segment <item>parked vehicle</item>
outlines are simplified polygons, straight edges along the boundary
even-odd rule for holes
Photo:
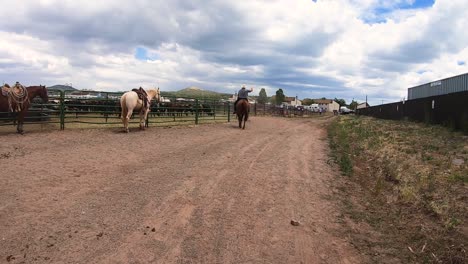
[[[350,109],[345,106],[341,106],[343,107],[340,107],[340,114],[347,114],[354,113],[354,111]]]
[[[303,106],[305,107],[303,108],[309,111],[315,112],[319,112],[319,108],[318,104],[312,104],[310,105]]]

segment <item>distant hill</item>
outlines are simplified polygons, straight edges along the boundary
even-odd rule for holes
[[[54,85],[46,88],[50,90],[54,90],[71,91],[78,90],[78,89],[71,87],[73,86],[61,85]]]
[[[161,92],[163,96],[168,97],[174,97],[195,98],[216,99],[226,99],[230,97],[232,95],[228,94],[215,92],[214,91],[204,90],[198,87],[194,87],[192,86],[178,91],[172,92]]]

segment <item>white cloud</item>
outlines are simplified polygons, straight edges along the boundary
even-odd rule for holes
[[[395,10],[398,6],[414,4],[414,0],[327,0],[225,1],[115,1],[12,1],[0,0],[2,7],[0,14],[4,19],[0,21],[0,79],[8,82],[21,81],[30,84],[45,83],[49,85],[72,82],[76,87],[106,90],[126,90],[139,86],[159,86],[164,90],[175,90],[194,85],[207,89],[233,93],[243,82],[256,87],[256,94],[263,86],[271,96],[280,87],[288,94],[302,97],[331,97],[364,99],[366,94],[378,100],[397,100],[405,96],[407,87],[462,73],[468,72],[468,63],[459,65],[459,61],[467,61],[468,35],[460,33],[468,27],[468,20],[465,15],[466,0],[437,0],[432,8]],[[140,60],[134,57],[137,47],[146,48],[150,60]],[[383,13],[376,12],[379,8],[387,10]]]

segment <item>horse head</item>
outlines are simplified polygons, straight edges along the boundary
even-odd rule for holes
[[[154,99],[155,100],[158,102],[160,102],[161,94],[160,96],[160,91],[159,86],[157,89],[153,88],[148,89],[147,91],[149,99],[152,100]]]
[[[47,89],[45,85],[43,86],[44,85],[39,85],[39,95],[45,104],[46,103],[48,102],[48,93]]]

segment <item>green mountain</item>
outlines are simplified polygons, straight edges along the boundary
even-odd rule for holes
[[[54,86],[47,87],[47,89],[52,90],[56,90],[69,91],[73,91],[78,89],[71,87],[73,86],[61,85],[52,85]]]
[[[165,92],[163,91],[161,92],[162,96],[167,97],[181,97],[185,98],[214,99],[226,99],[230,97],[232,95],[228,94],[215,92],[214,91],[204,90],[200,88],[191,86],[178,91],[172,92]]]

